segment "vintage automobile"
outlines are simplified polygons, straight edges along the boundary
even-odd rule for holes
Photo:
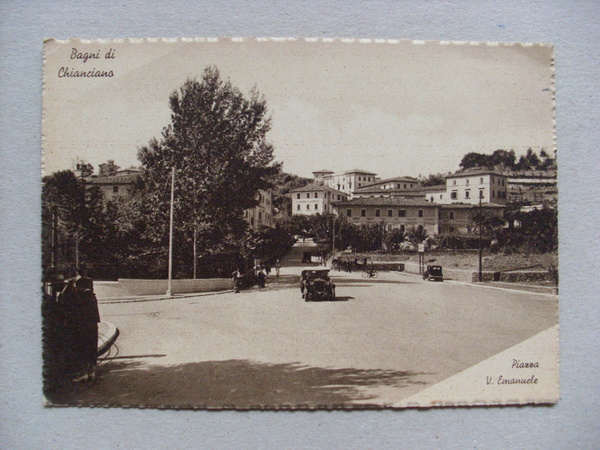
[[[315,267],[302,270],[301,277],[300,289],[302,293],[302,297],[307,301],[312,301],[335,300],[335,285],[331,280],[329,276],[329,269]]]
[[[426,270],[423,274],[423,279],[430,281],[443,281],[443,273],[442,266],[436,265],[428,265]]]

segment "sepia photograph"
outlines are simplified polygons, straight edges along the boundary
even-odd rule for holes
[[[554,53],[551,44],[296,38],[185,38],[151,39],[46,40],[44,44],[41,252],[42,278],[43,396],[46,406],[82,406],[201,409],[360,409],[557,403],[559,396],[559,347],[558,194],[555,131]]]

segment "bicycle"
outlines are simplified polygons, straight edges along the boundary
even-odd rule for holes
[[[365,278],[377,278],[378,276],[378,272],[374,269],[363,269],[362,273],[362,277]]]

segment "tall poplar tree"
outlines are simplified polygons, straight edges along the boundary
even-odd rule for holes
[[[273,148],[266,138],[271,123],[267,113],[266,100],[254,88],[246,97],[228,80],[223,80],[217,68],[209,65],[204,71],[201,80],[190,79],[170,95],[171,123],[163,129],[161,140],[154,139],[139,150],[138,157],[143,166],[142,172],[147,210],[151,216],[153,238],[164,247],[168,238],[171,168],[175,167],[175,239],[177,264],[189,267],[192,261],[195,276],[195,263],[199,258],[229,251],[241,244],[246,227],[243,217],[243,211],[256,205],[258,190],[270,187],[268,178],[276,169],[272,166]]]

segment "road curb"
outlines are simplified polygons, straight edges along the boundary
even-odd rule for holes
[[[155,301],[174,300],[195,297],[209,296],[230,293],[234,290],[225,290],[223,291],[202,292],[194,293],[180,294],[176,294],[170,297],[165,295],[161,296],[150,296],[152,295],[144,296],[118,297],[102,299],[97,300],[102,304],[121,303],[144,302]]]

